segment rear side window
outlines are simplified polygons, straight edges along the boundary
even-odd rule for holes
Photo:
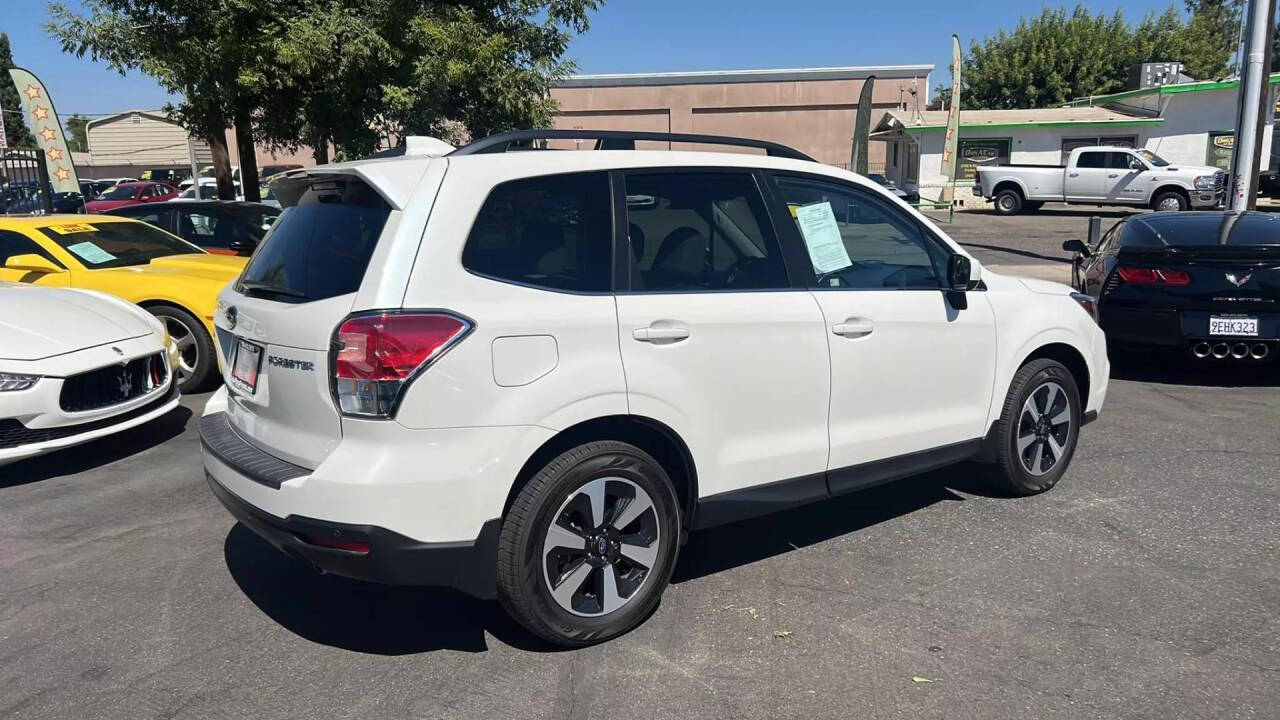
[[[682,172],[629,174],[626,179],[626,200],[629,242],[632,252],[631,288],[638,291],[725,291],[788,288],[789,282],[772,227],[753,177],[748,173]]]
[[[1077,168],[1105,168],[1107,165],[1107,157],[1108,153],[1102,152],[1087,152],[1081,154],[1078,159],[1077,164]]]
[[[298,302],[320,300],[357,291],[391,208],[371,187],[354,177],[316,178],[294,206],[286,209],[244,271],[237,287],[242,292]]]
[[[606,173],[596,172],[535,177],[503,183],[493,190],[480,210],[463,251],[462,265],[471,272],[496,279],[551,289],[580,292],[601,292],[609,290],[612,252],[612,232],[608,178]]]

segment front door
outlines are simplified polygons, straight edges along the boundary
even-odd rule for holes
[[[831,359],[830,447],[829,484],[834,493],[892,477],[904,462],[920,470],[965,456],[984,433],[993,384],[995,343],[993,314],[981,291],[965,293],[967,304],[949,299],[940,282],[951,250],[913,215],[869,189],[817,176],[780,175],[773,178],[780,198],[796,221],[788,230],[791,237],[805,245],[812,260],[812,293],[822,311]]]
[[[1136,158],[1124,152],[1108,152],[1108,167],[1104,182],[1104,195],[1108,201],[1118,203],[1137,203],[1145,201],[1145,194],[1150,189],[1143,186],[1145,166]]]
[[[827,453],[828,357],[821,313],[806,288],[792,288],[755,175],[748,171],[708,169],[686,172],[667,170],[618,173],[614,183],[624,186],[626,211],[618,223],[627,230],[626,256],[630,290],[617,293],[619,337],[631,413],[666,423],[684,439],[697,463],[699,493],[703,498],[796,478],[778,503],[823,497]]]

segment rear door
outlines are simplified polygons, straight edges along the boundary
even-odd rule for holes
[[[1105,197],[1105,189],[1106,175],[1112,171],[1108,169],[1108,152],[1087,150],[1079,153],[1075,167],[1067,167],[1064,193],[1066,201],[1083,200],[1098,200]]]
[[[815,498],[825,495],[824,473],[827,457],[826,418],[829,395],[829,367],[821,313],[807,290],[792,286],[755,173],[746,170],[698,168],[685,172],[671,169],[616,172],[617,206],[626,206],[617,226],[626,229],[625,261],[630,289],[617,294],[618,332],[631,413],[664,421],[685,439],[697,463],[700,494],[705,497],[788,479],[808,478],[792,487]]]
[[[370,259],[394,209],[371,187],[355,176],[323,176],[313,179],[294,207],[286,209],[271,233],[238,280],[220,295],[215,321],[224,379],[227,385],[229,422],[249,441],[272,455],[309,468],[318,465],[341,437],[341,422],[330,391],[329,350],[335,329],[350,312]]]

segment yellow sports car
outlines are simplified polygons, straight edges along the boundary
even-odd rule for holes
[[[248,258],[208,254],[196,246],[148,224],[127,218],[104,215],[52,215],[23,217],[0,215],[0,281],[90,289],[110,293],[142,306],[164,322],[181,358],[176,369],[182,392],[198,391],[213,383],[218,376],[217,359],[213,348],[215,299],[220,290],[239,275]]]

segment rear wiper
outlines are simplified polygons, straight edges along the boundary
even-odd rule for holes
[[[289,297],[300,298],[304,298],[308,297],[304,293],[285,287],[269,283],[253,281],[241,281],[240,288],[247,293],[260,293],[280,295]]]

